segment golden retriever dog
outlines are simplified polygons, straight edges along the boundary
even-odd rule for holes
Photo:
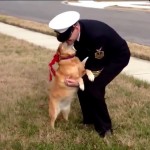
[[[54,129],[55,122],[59,114],[62,113],[63,118],[66,120],[68,120],[68,116],[70,111],[71,103],[73,99],[74,94],[77,92],[78,88],[79,87],[71,87],[66,85],[65,82],[66,77],[73,79],[78,81],[80,90],[84,90],[84,85],[83,78],[82,80],[83,75],[87,74],[88,78],[90,81],[94,81],[94,76],[92,72],[91,71],[84,68],[84,63],[79,60],[75,55],[75,51],[72,46],[68,46],[67,43],[61,43],[58,48],[57,51],[57,53],[59,56],[58,68],[57,68],[54,80],[53,79],[50,85],[49,102],[49,106],[50,124],[53,129]]]

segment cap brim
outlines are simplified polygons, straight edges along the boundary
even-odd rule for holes
[[[66,41],[70,38],[72,30],[73,27],[71,27],[67,29],[68,30],[63,33],[59,33],[57,36],[57,40],[60,42],[65,42]]]

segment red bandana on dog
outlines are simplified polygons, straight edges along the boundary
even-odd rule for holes
[[[54,66],[55,62],[59,62],[59,55],[60,54],[56,53],[53,58],[51,62],[49,64],[49,74],[50,72],[49,77],[49,81],[53,80],[52,79],[52,73],[55,77],[55,71],[53,67],[53,64]]]

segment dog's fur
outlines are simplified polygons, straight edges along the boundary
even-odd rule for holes
[[[73,97],[73,95],[77,92],[78,88],[78,87],[70,87],[65,84],[65,82],[64,82],[66,77],[77,80],[79,82],[79,88],[82,90],[84,90],[84,85],[83,80],[82,78],[86,73],[90,81],[94,81],[94,76],[92,72],[91,71],[84,68],[84,63],[80,61],[76,56],[75,58],[75,50],[71,47],[73,46],[69,46],[65,43],[61,43],[58,48],[57,53],[59,54],[60,60],[58,64],[58,68],[56,71],[56,75],[54,79],[51,84],[50,88],[49,99],[49,106],[50,124],[53,129],[54,127],[55,121],[58,115],[58,114],[62,112],[63,118],[66,120],[68,120],[68,116],[70,111],[70,108]]]

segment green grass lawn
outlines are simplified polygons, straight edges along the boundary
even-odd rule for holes
[[[52,57],[53,52],[48,49],[42,48],[26,42],[0,34],[0,96],[0,149],[5,150],[95,150],[129,150],[127,149],[136,150],[146,150],[150,149],[150,129],[149,125],[150,121],[150,85],[146,83],[121,74],[107,87],[106,101],[111,115],[114,128],[114,136],[108,137],[105,139],[101,139],[94,130],[93,126],[86,126],[81,124],[82,118],[80,107],[77,98],[73,102],[70,116],[68,122],[66,122],[60,118],[56,123],[56,129],[52,130],[49,125],[48,106],[48,90],[49,84],[48,77],[49,75],[48,64]]]

